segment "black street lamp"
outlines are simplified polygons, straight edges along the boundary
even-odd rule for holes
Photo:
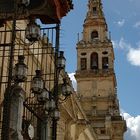
[[[41,94],[44,88],[44,82],[42,76],[41,70],[36,70],[36,74],[35,77],[33,77],[31,84],[31,89],[33,93],[37,94]]]
[[[21,56],[18,56],[18,63],[16,64],[15,65],[13,72],[13,77],[14,81],[18,83],[21,82],[25,82],[27,78],[27,69],[28,69],[27,65],[25,65],[24,61],[25,57],[23,55],[19,55]]]
[[[52,98],[44,104],[44,109],[48,112],[53,111],[55,108],[56,107],[55,102],[53,98]]]
[[[64,78],[63,81],[64,83],[62,85],[62,95],[66,97],[72,94],[73,89],[71,85],[68,83],[66,78]]]
[[[64,56],[64,52],[62,51],[60,51],[58,55],[57,66],[58,69],[64,69],[65,68],[66,60]]]
[[[25,37],[31,42],[39,41],[40,39],[41,32],[39,24],[38,26],[34,19],[31,19],[29,22],[29,23],[26,28],[25,33]]]
[[[54,84],[54,88],[53,92],[47,90],[47,89],[45,86],[45,81],[43,80],[42,71],[40,70],[36,70],[36,74],[33,78],[31,82],[31,90],[34,95],[34,104],[30,104],[31,102],[31,98],[28,100],[27,98],[25,102],[24,101],[24,106],[34,114],[41,122],[40,127],[43,129],[43,126],[44,124],[46,129],[48,121],[52,122],[52,140],[56,140],[57,138],[57,121],[58,121],[60,117],[60,113],[58,105],[59,95],[58,83],[60,79],[59,78],[61,70],[63,71],[65,68],[66,59],[65,59],[63,51],[59,51],[59,25],[57,25],[56,28],[56,43],[55,52],[54,52],[51,54],[54,55],[54,53],[55,53],[54,68],[54,80],[53,78]],[[38,26],[34,26],[34,22],[33,24],[29,24],[26,29],[26,33],[25,34],[29,41],[37,41],[37,38],[35,38],[37,34],[33,34],[35,33],[34,30]],[[62,95],[67,97],[70,93],[71,92],[70,85],[64,79],[64,83],[62,86]],[[43,34],[42,43],[43,45],[47,45],[49,43],[49,39],[45,33]],[[42,134],[44,138],[44,132],[46,131],[42,130],[43,132]],[[40,110],[38,110],[38,107],[43,108]]]
[[[43,103],[50,101],[49,100],[49,94],[50,94],[48,90],[45,88],[44,88],[42,92],[38,95],[37,94],[37,98],[38,102]]]

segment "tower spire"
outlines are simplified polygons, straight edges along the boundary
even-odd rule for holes
[[[88,5],[88,9],[87,18],[94,18],[92,17],[97,18],[104,18],[103,10],[102,5],[102,4],[101,0],[89,0]]]
[[[101,41],[99,42],[104,42],[109,40],[108,37],[108,30],[106,21],[104,16],[102,4],[101,0],[89,0],[88,3],[88,10],[86,18],[84,22],[83,39],[83,41],[88,42],[92,42],[96,40]]]

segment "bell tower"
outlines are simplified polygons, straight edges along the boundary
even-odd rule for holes
[[[89,0],[88,5],[88,11],[84,22],[83,29],[83,35],[81,40],[77,44],[77,70],[75,75],[77,82],[77,93],[82,106],[88,119],[89,119],[92,126],[99,140],[123,140],[123,135],[126,130],[126,123],[120,114],[119,103],[117,96],[117,87],[116,78],[114,70],[114,55],[113,46],[110,38],[109,38],[107,25],[102,8],[102,4],[101,0]]]

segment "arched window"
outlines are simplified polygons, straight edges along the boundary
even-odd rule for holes
[[[97,7],[93,7],[93,15],[95,15],[96,17],[97,13]]]
[[[104,69],[108,69],[109,65],[108,61],[108,57],[103,57],[102,60],[102,68]]]
[[[91,34],[91,39],[99,38],[98,37],[98,32],[97,31],[93,31]]]
[[[98,69],[98,54],[95,52],[91,54],[91,60],[90,61],[91,65],[91,69]]]

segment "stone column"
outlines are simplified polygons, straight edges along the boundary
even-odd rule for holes
[[[107,135],[111,135],[112,124],[111,123],[111,116],[106,116],[105,125],[106,133]]]
[[[21,87],[17,85],[13,85],[11,89],[11,98],[10,113],[10,140],[23,140],[23,136],[21,135],[22,127],[22,123],[23,109],[23,105],[25,92]]]

